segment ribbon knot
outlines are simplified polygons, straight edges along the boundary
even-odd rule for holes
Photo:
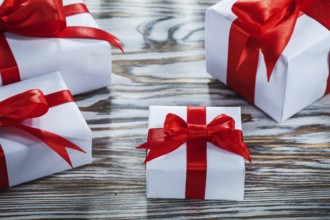
[[[208,137],[208,130],[207,125],[193,124],[187,124],[188,132],[187,140],[202,139],[207,139]]]

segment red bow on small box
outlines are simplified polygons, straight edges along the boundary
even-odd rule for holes
[[[303,14],[308,15],[330,31],[330,0],[239,0],[232,6],[232,11],[237,15],[237,19],[233,23],[230,30],[228,54],[227,85],[232,88],[252,103],[254,103],[255,85],[257,68],[259,57],[259,50],[263,53],[267,71],[268,80],[270,80],[274,67],[288,43],[293,33],[298,17]],[[330,92],[330,80],[326,92]],[[308,26],[305,30],[308,31]]]
[[[102,30],[95,28],[78,26],[72,27],[67,26],[66,17],[69,16],[89,12],[87,8],[84,4],[74,4],[63,6],[62,0],[5,0],[0,7],[0,69],[2,80],[4,85],[20,81],[20,77],[19,72],[15,58],[9,46],[6,38],[3,32],[9,32],[25,36],[38,37],[61,38],[70,38],[93,39],[104,40],[123,51],[122,44],[118,38]]]
[[[146,158],[145,163],[162,156],[168,154],[182,146],[182,144],[187,143],[187,170],[186,193],[186,199],[203,199],[205,195],[206,176],[207,164],[207,157],[206,152],[207,142],[211,142],[217,147],[241,156],[250,161],[251,161],[249,148],[243,143],[242,132],[243,131],[235,129],[235,122],[233,118],[224,114],[219,115],[208,124],[206,124],[206,107],[187,107],[187,122],[178,116],[171,113],[167,115],[164,124],[164,128],[155,128],[149,129],[147,142],[137,147],[137,148],[147,149],[148,153]]]
[[[40,117],[48,112],[49,108],[58,105],[74,101],[73,98],[68,90],[58,92],[44,96],[41,90],[35,89],[21,93],[0,102],[0,127],[10,127],[18,129],[28,133],[46,144],[54,151],[58,154],[72,167],[72,164],[68,153],[66,149],[67,148],[73,149],[84,153],[86,152],[70,141],[58,135],[48,131],[23,124],[23,120]],[[0,144],[0,188],[7,188],[9,185],[5,158],[6,157]]]

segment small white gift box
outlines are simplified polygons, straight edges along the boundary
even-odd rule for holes
[[[75,102],[71,101],[57,104],[49,109],[43,116],[25,120],[21,124],[31,127],[48,131],[53,133],[71,142],[84,151],[84,152],[72,149],[66,148],[65,149],[69,156],[72,166],[46,144],[39,139],[22,130],[10,127],[0,127],[0,141],[2,154],[0,154],[0,182],[3,187],[13,186],[29,181],[86,164],[91,163],[92,158],[91,153],[92,136],[91,131],[86,123]],[[28,91],[37,89],[42,91],[46,98],[50,94],[60,93],[68,90],[59,73],[50,73],[42,76],[5,86],[0,88],[0,101]],[[4,186],[3,181],[7,178],[8,184]]]
[[[146,162],[146,172],[147,198],[154,198],[201,199],[236,200],[243,200],[244,196],[245,164],[243,157],[223,149],[210,142],[205,142],[205,160],[206,164],[203,171],[206,175],[202,180],[188,175],[188,155],[187,146],[191,147],[190,142],[185,142],[172,152],[166,154]],[[187,122],[187,114],[191,114],[187,107],[182,107],[154,106],[150,106],[149,121],[149,137],[148,142],[152,139],[150,135],[150,130],[164,127],[164,120],[170,115],[174,114]],[[234,128],[236,131],[241,130],[241,117],[240,108],[236,107],[205,107],[206,123],[208,124],[220,115],[230,117],[235,123]],[[195,184],[199,185],[200,181],[204,181],[201,197],[195,195]],[[187,180],[189,178],[192,185],[188,187]],[[152,150],[148,149],[148,157]],[[193,165],[195,161],[191,161]],[[192,192],[187,192],[189,190]]]

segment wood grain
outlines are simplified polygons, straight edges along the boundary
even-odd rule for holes
[[[279,219],[330,219],[330,96],[325,97],[285,122],[278,124],[206,73],[203,46],[204,15],[206,8],[217,2],[213,0],[86,0],[87,4],[100,26],[121,38],[126,47],[126,55],[114,49],[113,86],[76,97],[77,102],[93,133],[93,163],[83,167],[57,174],[15,187],[0,192],[0,217],[6,219],[73,218],[138,219],[200,219],[204,218],[249,219],[274,218]],[[241,202],[215,201],[155,200],[145,198],[145,171],[142,163],[145,155],[144,151],[139,151],[134,148],[145,141],[147,132],[148,109],[149,105],[195,105],[218,106],[242,106],[243,128],[246,142],[253,151],[253,164],[247,164],[245,201]]]

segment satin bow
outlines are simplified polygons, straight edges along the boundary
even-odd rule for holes
[[[56,0],[5,0],[0,8],[0,12],[1,30],[10,32],[22,35],[31,36],[48,36],[59,33],[61,31],[66,28],[66,19],[64,14],[62,10],[62,1]]]
[[[123,51],[122,44],[119,39],[112,35],[99,29],[87,27],[68,27],[66,21],[66,16],[89,12],[84,4],[76,4],[64,6],[62,0],[5,0],[0,7],[0,30],[3,32],[10,32],[24,36],[39,37],[77,38],[83,38],[98,39],[107,41],[118,48]]]
[[[23,120],[40,117],[45,114],[46,114],[49,108],[46,98],[41,90],[34,89],[16,95],[0,102],[0,127],[10,127],[18,129],[26,132],[37,138],[46,144],[59,155],[72,167],[71,161],[66,149],[67,148],[73,149],[85,153],[85,151],[68,140],[58,135],[48,131],[36,128],[31,127],[22,123]]]
[[[330,7],[330,0],[252,0],[239,0],[233,5],[232,10],[238,17],[237,25],[250,35],[242,52],[239,60],[237,69],[257,50],[261,50],[264,56],[267,70],[267,76],[269,80],[276,63],[289,41],[292,35],[298,17],[303,13],[311,17],[330,30],[330,21],[329,17]]]
[[[191,141],[196,140],[204,140],[212,143],[216,146],[227,151],[240,155],[251,162],[251,159],[249,153],[250,151],[247,146],[243,143],[241,130],[235,130],[235,122],[233,118],[224,114],[218,116],[207,125],[187,124],[183,119],[176,115],[171,113],[166,116],[164,124],[164,128],[154,128],[149,130],[147,142],[136,148],[149,150],[148,154],[145,160],[145,163],[159,157],[167,154],[179,148],[183,144],[189,140]]]

